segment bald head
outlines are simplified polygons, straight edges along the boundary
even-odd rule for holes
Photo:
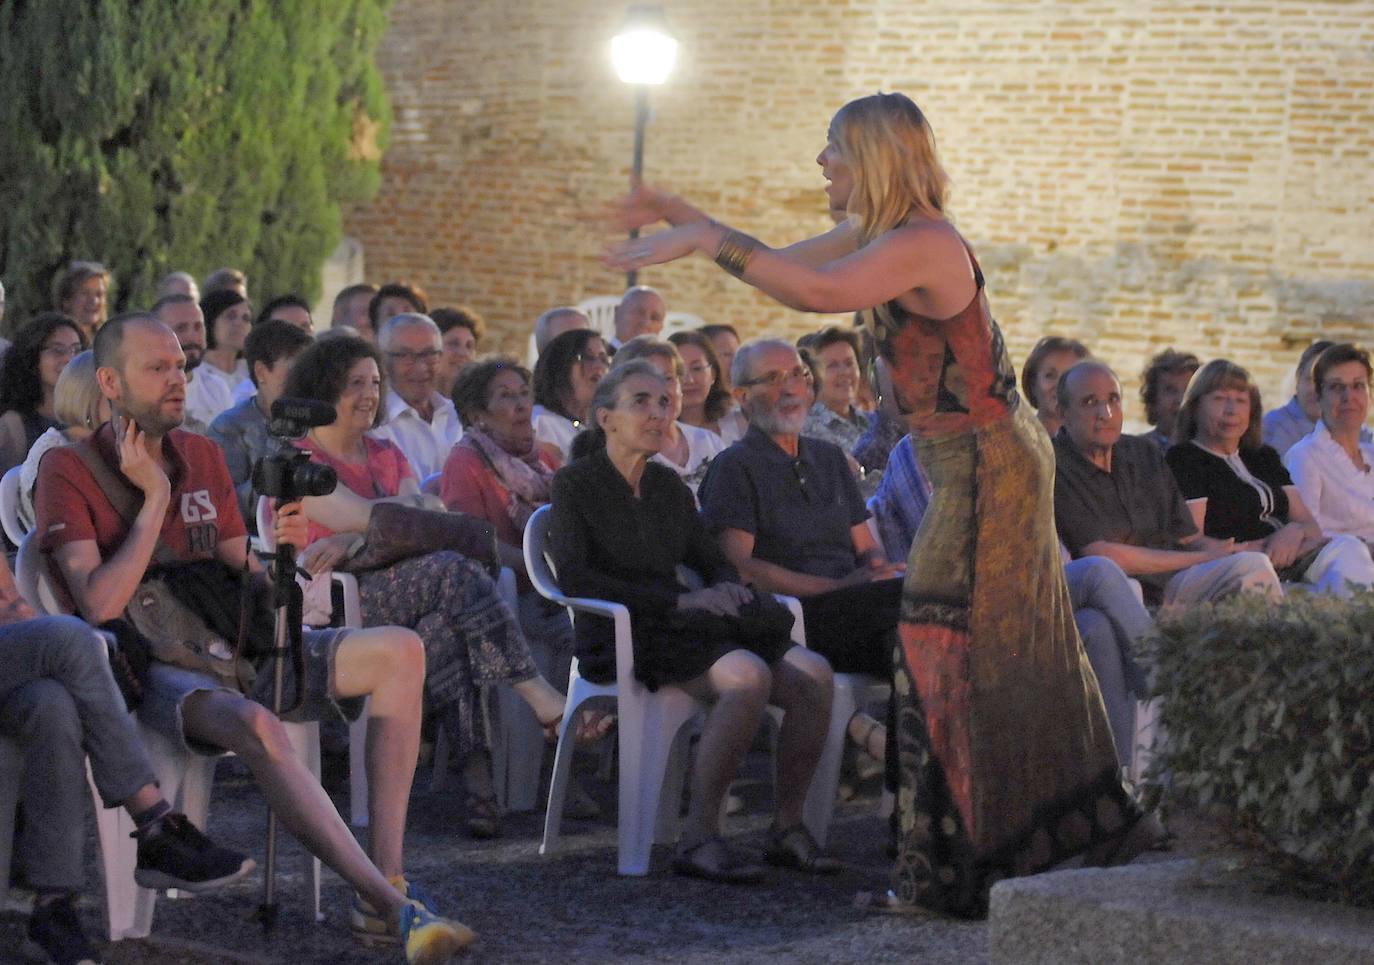
[[[615,311],[614,319],[617,339],[622,344],[639,335],[657,335],[662,331],[666,314],[666,304],[660,293],[647,286],[637,286],[626,291]]]
[[[1061,378],[1056,388],[1056,397],[1065,430],[1074,444],[1085,453],[1111,449],[1121,436],[1123,417],[1120,382],[1111,368],[1098,360],[1085,360],[1073,366]]]
[[[582,312],[571,306],[560,306],[548,310],[542,313],[535,322],[534,331],[536,354],[542,354],[545,348],[554,338],[568,331],[591,328],[590,322]]]
[[[152,314],[145,312],[129,312],[115,316],[97,331],[94,343],[94,360],[97,368],[110,368],[123,372],[124,360],[123,349],[126,333],[131,330],[144,330],[172,334],[169,327]]]

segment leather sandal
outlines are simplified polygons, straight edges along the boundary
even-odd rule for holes
[[[770,826],[764,857],[766,862],[773,865],[815,875],[832,875],[840,872],[844,867],[838,860],[825,854],[808,829],[803,824],[799,824],[783,831]]]
[[[671,863],[674,873],[720,883],[735,884],[753,884],[761,882],[765,876],[764,869],[733,850],[721,836],[706,838],[688,847],[679,847]]]
[[[500,836],[500,813],[493,793],[482,794],[469,790],[464,794],[464,826],[470,837],[479,840],[487,840]]]

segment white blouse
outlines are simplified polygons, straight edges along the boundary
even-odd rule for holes
[[[1344,450],[1332,437],[1324,422],[1318,421],[1313,431],[1293,445],[1286,453],[1283,460],[1305,503],[1327,535],[1348,534],[1374,543],[1374,471],[1358,469]],[[1374,444],[1361,440],[1359,448],[1367,466],[1374,467]]]

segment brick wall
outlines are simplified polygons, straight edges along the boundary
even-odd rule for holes
[[[1035,339],[1050,332],[1077,336],[1121,372],[1132,395],[1145,357],[1169,344],[1250,366],[1273,403],[1298,349],[1315,335],[1367,338],[1374,311],[1374,163],[1374,2],[1090,2],[859,0],[669,0],[664,7],[681,44],[675,75],[655,92],[645,160],[646,178],[675,188],[720,218],[776,244],[828,227],[816,156],[831,113],[847,99],[882,88],[911,94],[930,116],[954,185],[951,213],[985,264],[991,300],[1018,365]],[[436,303],[464,300],[488,316],[504,348],[522,347],[533,317],[552,304],[619,291],[624,279],[597,262],[608,233],[592,220],[598,205],[624,188],[632,146],[632,94],[614,77],[607,48],[624,6],[578,0],[398,0],[380,56],[397,118],[377,202],[348,216],[348,231],[363,244],[370,279],[410,278],[427,287]],[[820,320],[779,308],[700,258],[643,272],[674,307],[756,331],[804,332]]]

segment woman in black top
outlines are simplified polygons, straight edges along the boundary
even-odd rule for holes
[[[0,426],[0,473],[22,463],[36,439],[50,428],[59,428],[54,411],[54,391],[58,377],[74,356],[88,347],[86,337],[73,319],[58,312],[44,312],[19,331],[0,365]]]
[[[1374,566],[1367,547],[1353,536],[1324,537],[1275,450],[1261,441],[1261,404],[1258,390],[1245,369],[1227,360],[1215,360],[1200,368],[1190,382],[1178,417],[1174,444],[1165,456],[1198,527],[1209,537],[1235,540],[1237,549],[1265,552],[1283,581],[1314,583],[1319,590],[1347,594],[1350,582],[1362,587],[1374,583]]]
[[[616,601],[629,607],[634,634],[634,673],[651,691],[669,683],[714,704],[702,732],[692,784],[690,809],[673,865],[677,872],[727,882],[758,881],[763,870],[730,847],[718,834],[728,784],[753,741],[769,701],[785,710],[778,746],[775,819],[765,857],[772,863],[817,873],[836,872],[839,864],[826,857],[802,824],[802,806],[826,736],[833,685],[831,670],[822,657],[790,643],[791,615],[771,597],[748,591],[699,520],[691,492],[672,470],[648,461],[660,448],[670,411],[665,381],[652,364],[640,359],[617,368],[599,382],[589,410],[594,429],[580,438],[575,460],[554,476],[549,551],[565,594]],[[581,673],[595,682],[615,679],[614,633],[608,619],[578,615],[574,626]],[[677,565],[685,564],[701,574],[706,587],[691,592],[677,580]]]

